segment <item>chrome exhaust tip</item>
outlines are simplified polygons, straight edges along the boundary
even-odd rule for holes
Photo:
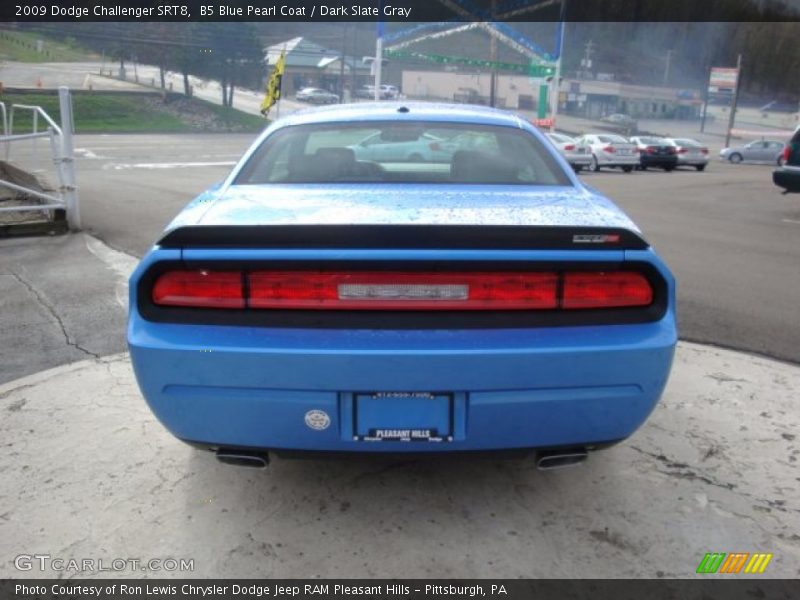
[[[268,454],[251,453],[221,449],[216,451],[216,457],[219,462],[230,465],[254,468],[266,468],[269,462]]]
[[[536,465],[539,470],[550,470],[575,466],[586,461],[588,454],[587,449],[580,448],[576,449],[561,451],[549,451],[540,453],[537,457]]]

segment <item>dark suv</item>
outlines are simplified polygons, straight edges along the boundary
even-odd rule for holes
[[[800,193],[800,126],[795,132],[791,140],[785,149],[782,162],[782,166],[773,172],[773,180],[776,185],[784,189],[786,193],[793,192]]]

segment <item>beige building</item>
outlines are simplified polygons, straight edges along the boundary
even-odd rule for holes
[[[694,90],[634,85],[611,81],[562,79],[560,86],[559,107],[567,113],[594,118],[617,112],[628,114],[635,117],[664,118],[690,118],[698,115],[702,107],[702,95],[698,90]],[[404,70],[402,76],[402,92],[410,98],[489,104],[491,75],[487,72],[476,73],[412,70]],[[536,110],[539,96],[539,88],[543,81],[523,75],[498,74],[496,88],[496,106],[509,109]]]

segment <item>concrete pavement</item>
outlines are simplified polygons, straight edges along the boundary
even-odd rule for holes
[[[665,396],[645,426],[627,442],[591,456],[585,465],[560,471],[536,472],[531,461],[457,458],[432,460],[276,460],[264,471],[218,465],[210,453],[197,451],[172,438],[152,416],[138,392],[126,353],[80,361],[0,386],[0,435],[4,449],[0,470],[0,577],[75,577],[76,572],[17,571],[12,561],[21,554],[48,554],[53,558],[138,559],[167,558],[194,560],[194,572],[158,572],[148,576],[231,577],[645,577],[690,578],[706,552],[766,552],[775,554],[763,577],[797,578],[800,574],[800,483],[797,396],[800,368],[744,354],[682,342]],[[127,570],[103,576],[146,576],[148,572]]]

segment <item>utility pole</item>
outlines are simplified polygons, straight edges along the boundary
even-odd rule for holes
[[[345,102],[344,94],[345,86],[345,60],[347,36],[347,24],[346,20],[343,24],[342,41],[342,49],[340,59],[340,102]]]
[[[726,148],[730,146],[731,131],[734,125],[735,119],[735,113],[737,108],[739,91],[741,84],[741,77],[742,73],[741,69],[742,61],[742,55],[739,53],[737,60],[737,69],[736,84],[734,89],[734,93],[730,110],[729,120],[725,143]]]
[[[710,91],[709,89],[710,85],[711,67],[709,67],[707,76],[705,82],[705,88],[704,101],[701,121],[700,130],[701,133],[704,132],[705,123],[706,121],[708,104]]]
[[[671,49],[667,51],[666,58],[665,70],[663,80],[663,86],[666,87],[667,85],[670,71],[671,61],[674,50]]]
[[[552,122],[551,131],[555,130],[560,97],[560,86],[562,57],[564,45],[564,40],[566,24],[565,20],[566,12],[566,0],[561,0],[559,29],[558,42],[558,53],[554,77],[553,79],[554,83],[551,95],[551,116]]]
[[[377,23],[376,46],[376,51],[374,67],[374,100],[378,102],[381,98],[381,92],[380,88],[381,84],[383,53],[383,23],[379,20]]]
[[[591,72],[589,70],[592,65],[591,57],[594,52],[594,44],[592,40],[589,40],[585,45],[585,50],[584,57],[581,61],[581,78],[590,78],[586,76]]]
[[[495,65],[493,64],[491,68],[490,79],[489,103],[490,107],[495,107],[496,103],[497,70]],[[490,35],[490,61],[495,64],[497,60],[497,40],[494,35]],[[496,15],[496,0],[491,0],[491,18],[493,23]]]

